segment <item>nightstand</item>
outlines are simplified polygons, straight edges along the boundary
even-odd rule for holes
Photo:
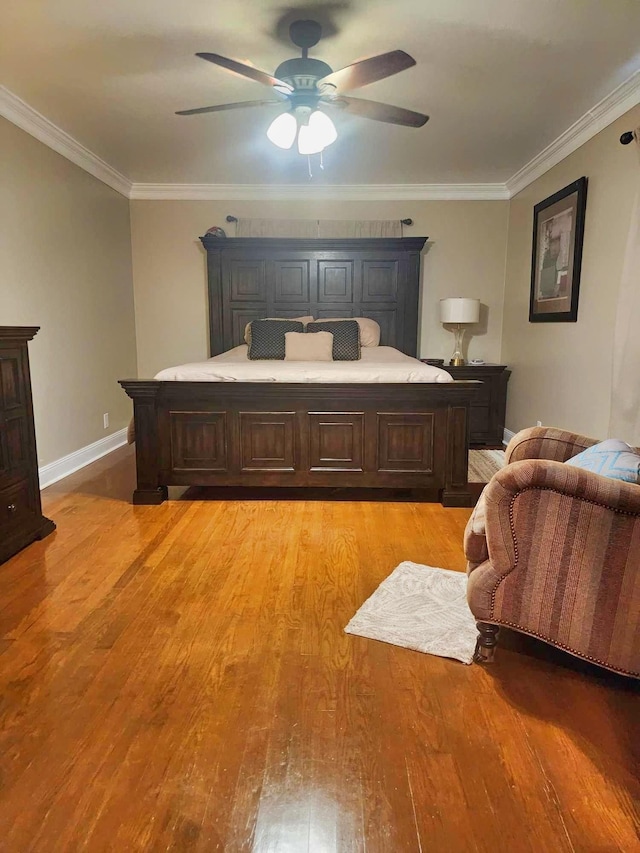
[[[476,448],[503,447],[503,436],[506,406],[507,385],[511,372],[506,365],[486,363],[481,365],[467,365],[455,367],[447,364],[438,365],[448,372],[457,380],[481,380],[483,384],[470,406],[470,446]],[[426,362],[435,360],[421,359]]]

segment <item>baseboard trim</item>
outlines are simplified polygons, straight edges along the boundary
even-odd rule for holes
[[[127,429],[125,428],[39,468],[40,488],[44,489],[126,444],[127,440]]]
[[[503,444],[506,446],[516,433],[504,427],[503,432]]]

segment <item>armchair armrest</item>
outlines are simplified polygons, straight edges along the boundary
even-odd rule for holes
[[[500,507],[522,492],[533,489],[552,491],[558,494],[592,503],[618,512],[634,514],[640,513],[640,485],[615,479],[548,459],[526,459],[520,462],[513,462],[498,471],[484,489],[486,505],[487,527],[490,523],[493,509]]]
[[[532,427],[519,431],[510,441],[505,452],[505,464],[530,459],[545,459],[563,462],[589,447],[598,443],[599,439],[595,439],[552,427]]]
[[[474,616],[481,621],[510,626],[543,639],[580,656],[630,675],[639,673],[640,653],[637,639],[640,622],[640,485],[615,480],[554,461],[536,459],[514,462],[499,471],[484,490],[487,560],[469,572],[468,601]]]
[[[640,486],[613,479],[547,459],[526,459],[520,462],[513,462],[496,473],[484,490],[467,524],[464,537],[464,547],[469,572],[489,558],[495,568],[497,564],[509,566],[515,557],[515,527],[512,534],[510,529],[516,520],[515,498],[526,492],[552,492],[572,500],[578,500],[624,514],[640,514]],[[526,511],[522,517],[519,532],[536,529],[539,519]],[[540,500],[536,499],[536,514]],[[520,435],[534,430],[524,430]],[[541,432],[545,428],[534,428]]]

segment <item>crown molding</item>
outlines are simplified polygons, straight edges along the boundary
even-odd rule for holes
[[[133,199],[158,200],[288,200],[383,201],[508,200],[545,173],[622,115],[640,103],[640,71],[637,71],[593,107],[504,183],[380,184],[329,185],[295,184],[290,185],[134,183],[80,143],[5,87],[0,85],[0,115],[126,197]]]
[[[621,116],[640,103],[640,71],[637,71],[588,111],[544,149],[507,180],[506,185],[511,198],[564,159]]]
[[[4,86],[0,86],[0,115],[61,155],[127,198],[131,189],[131,181],[13,93]]]
[[[253,200],[297,200],[306,201],[321,200],[360,201],[461,200],[507,200],[509,196],[506,185],[501,183],[471,184],[386,184],[324,185],[302,184],[281,185],[245,184],[179,184],[133,183],[129,198],[139,200],[217,200],[230,201]]]

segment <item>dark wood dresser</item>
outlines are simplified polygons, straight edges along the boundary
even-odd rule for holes
[[[442,368],[448,372],[457,380],[480,380],[483,384],[470,405],[470,446],[474,448],[502,447],[506,407],[507,385],[511,372],[505,365],[486,363],[482,365],[467,365],[455,367],[443,363]]]
[[[42,515],[27,344],[37,333],[39,327],[10,327],[0,326],[0,562],[4,561],[35,540],[43,538],[55,529],[55,523]]]

